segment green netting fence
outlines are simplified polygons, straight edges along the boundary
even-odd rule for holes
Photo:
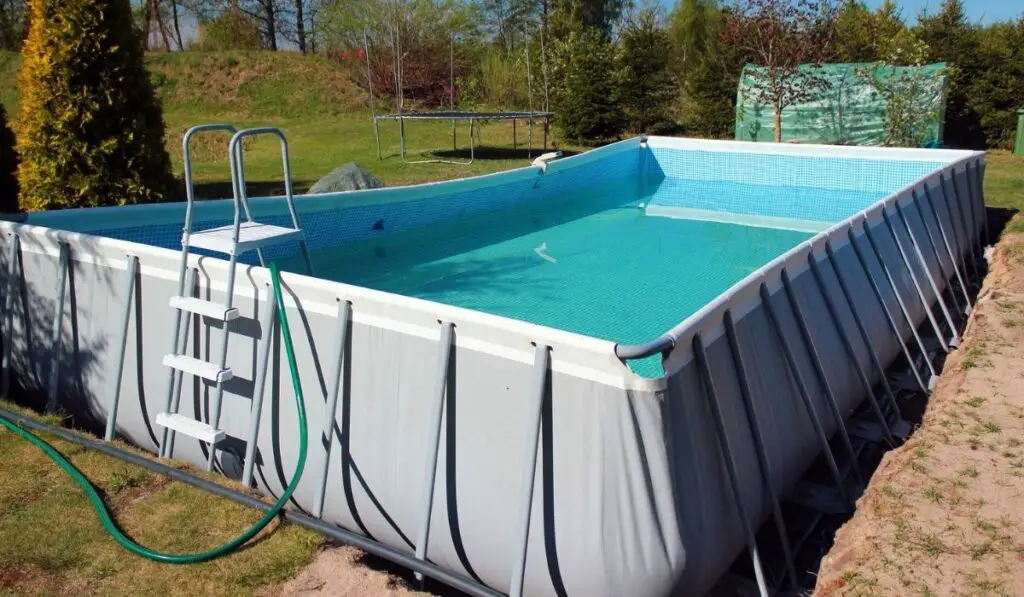
[[[914,144],[929,147],[941,146],[948,77],[945,62],[915,67],[880,66],[868,63],[846,63],[800,67],[814,79],[823,82],[814,86],[813,100],[790,105],[782,111],[782,142],[796,142],[856,145],[908,144],[904,139],[915,138]],[[741,75],[737,94],[735,140],[774,142],[774,110],[759,89],[763,85],[765,69],[747,64]],[[896,142],[892,133],[892,121],[889,116],[890,105],[903,107],[893,109],[894,114],[914,113],[911,123],[900,121],[905,133],[899,136],[904,142]],[[871,77],[876,77],[881,85],[871,84]],[[916,130],[905,131],[908,126]]]

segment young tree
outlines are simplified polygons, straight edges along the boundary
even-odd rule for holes
[[[652,10],[642,10],[636,18],[628,23],[621,33],[618,61],[619,65],[619,100],[626,119],[625,123],[628,131],[645,132],[652,126],[663,124],[669,121],[669,105],[677,93],[669,69],[671,46],[668,34],[658,26],[656,15]]]
[[[22,96],[18,143],[22,208],[32,211],[58,208],[132,204],[166,199],[172,182],[169,157],[164,147],[164,124],[144,63],[141,43],[132,24],[128,0],[31,0],[31,26],[23,52],[24,62],[18,78]]]
[[[756,103],[772,105],[774,112],[774,132],[776,143],[782,140],[781,119],[782,111],[790,105],[810,100],[828,89],[828,81],[815,69],[835,53],[835,10],[827,0],[737,0],[728,19],[725,42],[733,44],[748,54],[760,68],[748,70],[754,81],[751,99]]]
[[[612,45],[604,39],[604,33],[594,28],[588,28],[579,33],[572,33],[560,41],[555,52],[554,78],[562,83],[555,92],[555,122],[570,141],[592,141],[608,139],[616,136],[622,132],[622,115],[618,105],[612,71],[614,67],[614,51]]]
[[[747,57],[736,45],[723,43],[723,36],[726,26],[726,15],[714,0],[680,0],[669,15],[669,34],[672,42],[673,64],[680,95],[677,120],[689,134],[718,138],[731,137],[735,122],[735,106],[738,78]]]
[[[866,82],[886,104],[887,133],[881,144],[887,146],[920,147],[931,140],[932,132],[941,125],[942,107],[940,101],[942,77],[948,75],[948,69],[937,71],[927,71],[922,68],[925,64],[928,50],[926,45],[905,29],[888,42],[891,49],[887,58],[857,72],[858,77]],[[903,65],[914,68],[897,68]]]
[[[15,149],[15,137],[13,131],[8,127],[6,113],[2,104],[0,104],[0,212],[9,213],[18,211],[18,185],[16,174],[18,159]]]

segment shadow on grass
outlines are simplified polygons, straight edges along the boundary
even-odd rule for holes
[[[218,199],[229,199],[233,196],[231,182],[227,180],[198,183],[195,186],[196,197],[201,200]],[[282,180],[275,180],[271,181],[247,181],[247,188],[249,198],[276,196],[283,196],[285,192],[285,187]],[[293,194],[298,195],[305,194],[316,181],[308,180],[292,180]],[[185,200],[183,187],[178,191],[179,196],[174,199],[181,201]]]
[[[526,160],[538,157],[543,153],[556,150],[550,148],[546,149],[535,147],[530,151],[525,147],[519,147],[514,149],[510,147],[493,147],[483,146],[475,148],[474,153],[475,159],[482,160],[515,160],[519,159]],[[437,150],[425,153],[417,158],[410,157],[410,159],[427,159],[431,158],[468,160],[470,156],[469,147],[452,150]],[[580,152],[575,151],[563,150],[563,157],[569,157]]]

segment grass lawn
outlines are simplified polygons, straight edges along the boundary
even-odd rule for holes
[[[164,565],[135,556],[119,546],[106,533],[80,487],[37,448],[7,430],[0,429],[0,596],[101,594],[115,596],[148,594],[171,595],[249,595],[264,586],[288,579],[305,566],[323,542],[321,535],[288,523],[274,522],[244,550],[211,562],[184,566]],[[115,518],[128,535],[145,546],[171,552],[203,552],[237,535],[259,519],[262,513],[187,485],[67,442],[44,436],[101,491]],[[2,400],[2,407],[29,413]],[[59,417],[39,417],[59,425]],[[224,477],[210,475],[224,483]]]

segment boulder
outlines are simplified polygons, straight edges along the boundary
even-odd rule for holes
[[[350,162],[334,170],[316,182],[309,190],[308,194],[349,191],[384,187],[385,185],[381,180],[363,170],[354,163]]]

